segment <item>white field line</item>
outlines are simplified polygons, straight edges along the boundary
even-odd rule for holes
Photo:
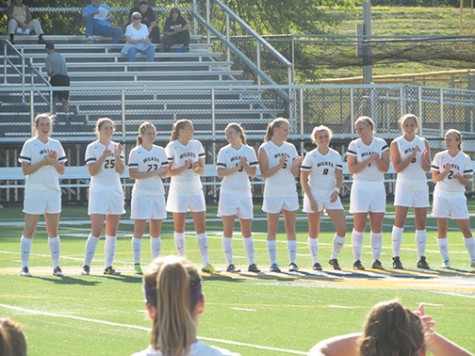
[[[89,318],[61,314],[30,309],[4,304],[0,304],[0,308],[2,308],[16,311],[34,315],[39,315],[52,317],[69,319],[117,327],[139,330],[149,332],[149,328],[128,324],[124,324]],[[197,337],[201,340],[203,340],[231,345],[242,346],[257,349],[272,351],[291,354],[305,355],[308,353],[300,351],[284,349],[258,345],[244,343],[228,340],[219,339],[203,337]]]

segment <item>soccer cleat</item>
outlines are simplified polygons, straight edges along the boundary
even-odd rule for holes
[[[202,272],[208,273],[212,274],[215,273],[215,269],[214,268],[211,264],[207,264],[206,266],[202,267]]]
[[[329,259],[329,263],[333,268],[335,270],[341,270],[341,268],[339,264],[337,259],[331,259],[330,261]]]
[[[289,264],[289,272],[295,272],[299,271],[299,267],[295,264],[297,263],[293,263],[293,262]]]
[[[396,269],[402,269],[400,270],[404,269],[404,268],[401,261],[400,262],[400,257],[396,256],[397,257],[393,257],[393,268]]]
[[[142,268],[141,270],[141,265],[139,263],[135,263],[137,264],[134,264],[134,270],[135,272],[133,273],[140,275],[144,274],[143,273]]]
[[[360,260],[358,260],[354,262],[353,267],[354,269],[361,270],[365,270],[365,269]]]
[[[121,275],[121,272],[117,271],[111,266],[110,266],[106,268],[105,269],[103,273],[106,275]]]
[[[427,262],[425,256],[421,256],[419,261],[417,263],[417,268],[424,269],[430,270],[430,267]]]
[[[86,265],[85,264],[82,268],[81,275],[85,276],[86,275],[90,275],[90,266]]]
[[[375,260],[373,264],[372,265],[372,269],[377,269],[384,270],[384,269],[381,262],[379,260]]]
[[[444,268],[450,268],[450,260],[446,259],[448,260],[444,260],[441,267]]]
[[[251,272],[258,273],[262,271],[257,267],[255,263],[252,264],[248,266],[248,271]]]
[[[235,265],[231,264],[227,267],[226,272],[233,273],[239,273],[241,270],[240,269],[235,267]]]
[[[281,273],[281,270],[276,263],[272,264],[270,267],[270,271],[272,272]]]
[[[63,277],[64,275],[60,267],[58,266],[54,268],[53,272],[53,276]]]
[[[320,271],[322,271],[322,267],[317,261],[315,264],[314,262],[313,269],[313,270]]]
[[[22,276],[30,277],[32,276],[30,272],[29,271],[28,267],[24,266],[25,267],[22,267],[20,274]]]

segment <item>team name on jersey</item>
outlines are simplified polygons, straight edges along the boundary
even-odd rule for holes
[[[51,153],[49,152],[54,152],[54,150],[48,149],[43,149],[41,150],[40,150],[39,154],[41,155]]]
[[[369,151],[371,152],[363,152],[361,155],[362,159],[363,158],[367,156],[369,156],[375,154],[380,154],[377,152],[373,152]]]
[[[185,158],[186,157],[190,157],[195,158],[196,156],[196,154],[192,152],[184,152],[186,153],[182,153],[179,157],[179,159]]]
[[[241,158],[241,156],[235,156],[231,158],[230,159],[231,162],[238,160],[242,159]]]
[[[417,145],[416,147],[408,148],[404,150],[404,154],[410,153],[414,151],[415,149],[416,151]]]
[[[460,171],[461,170],[459,166],[456,164],[452,163],[452,168],[456,169],[454,170],[459,170]]]
[[[321,162],[317,164],[317,167],[326,166],[334,167],[334,163],[333,162],[325,161],[326,162]]]
[[[282,157],[286,156],[285,157],[289,158],[290,156],[289,154],[285,153],[278,153],[274,155],[274,158]]]
[[[146,163],[151,161],[160,162],[160,159],[156,157],[147,157],[143,159],[143,163]]]

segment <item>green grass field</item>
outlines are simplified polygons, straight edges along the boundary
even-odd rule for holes
[[[352,270],[351,243],[349,236],[339,259],[344,271],[336,273],[326,265],[331,250],[332,228],[328,221],[323,222],[323,232],[320,238],[320,258],[325,272],[317,275],[273,275],[265,274],[255,277],[222,273],[204,278],[204,289],[207,309],[200,322],[199,335],[203,341],[246,355],[271,355],[304,354],[318,341],[327,337],[360,330],[366,314],[376,302],[397,298],[414,310],[420,302],[427,302],[426,310],[437,322],[437,331],[475,352],[473,333],[475,309],[475,270],[469,267],[469,258],[460,235],[455,227],[448,239],[453,270],[441,270],[434,220],[429,218],[427,258],[433,270],[423,273],[414,269],[417,257],[411,220],[404,235],[402,260],[408,270],[398,273],[394,271],[357,273]],[[115,267],[123,272],[123,276],[107,277],[102,275],[104,257],[102,240],[99,244],[92,266],[93,275],[85,277],[79,275],[89,225],[85,206],[64,206],[61,225],[62,247],[61,265],[65,273],[63,278],[53,277],[50,257],[43,224],[39,227],[33,244],[30,266],[33,278],[19,277],[20,264],[19,245],[23,218],[20,206],[8,206],[0,211],[0,315],[13,318],[22,324],[28,339],[29,355],[128,355],[147,347],[150,322],[145,315],[140,277],[132,274],[133,265],[130,238],[132,226],[126,214],[120,228]],[[211,260],[219,270],[225,268],[220,238],[221,223],[211,220],[208,225]],[[265,221],[256,221],[254,225],[256,248],[256,263],[265,270],[269,269],[265,237]],[[302,269],[310,272],[311,262],[306,242],[306,222],[302,214],[298,224],[299,253],[297,262]],[[390,233],[392,221],[388,218],[385,227],[382,263],[389,269],[392,255]],[[163,228],[162,254],[174,254],[171,221],[167,221]],[[247,264],[240,235],[236,233],[233,247],[236,265],[242,268]],[[190,232],[187,243],[188,257],[199,263],[199,255],[194,237]],[[288,263],[284,234],[279,237],[278,259],[282,268]],[[369,268],[371,259],[367,233],[362,261]],[[143,265],[151,260],[147,238],[143,245]],[[211,207],[209,215],[210,219],[215,217],[215,208]],[[256,217],[264,216],[256,209]],[[352,225],[348,220],[348,231]]]

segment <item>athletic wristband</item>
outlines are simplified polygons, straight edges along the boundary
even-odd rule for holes
[[[334,191],[338,194],[340,193],[340,188],[336,187],[335,187]]]
[[[195,170],[193,171],[197,172],[200,168],[200,166],[199,166],[193,169]]]

